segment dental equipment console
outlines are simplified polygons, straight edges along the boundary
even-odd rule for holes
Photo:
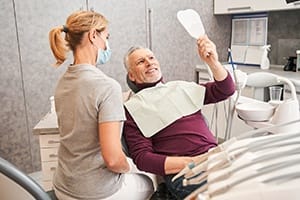
[[[183,185],[199,183],[203,183],[201,186],[184,199],[187,200],[221,200],[228,199],[232,200],[249,199],[267,200],[268,199],[282,199],[282,194],[290,200],[298,200],[299,194],[300,172],[300,150],[299,146],[300,142],[300,125],[299,106],[294,85],[288,79],[269,73],[262,72],[250,74],[246,78],[244,73],[239,73],[232,64],[233,78],[235,79],[237,94],[234,98],[234,102],[229,104],[228,109],[230,114],[241,111],[238,108],[241,91],[246,81],[248,86],[255,87],[267,87],[279,84],[287,84],[291,91],[291,98],[277,103],[269,102],[272,106],[276,107],[270,118],[264,121],[251,121],[243,119],[248,125],[258,128],[235,137],[230,137],[232,121],[232,115],[229,115],[226,129],[225,142],[213,148],[207,152],[194,158],[194,162],[190,163],[172,179],[173,181],[183,175]],[[177,12],[178,19],[190,35],[195,38],[205,33],[201,20],[197,12],[190,9]],[[231,64],[233,63],[230,49],[228,49]],[[286,133],[284,134],[269,134],[272,133]],[[275,185],[279,180],[280,184],[275,186]],[[253,103],[253,108],[258,104]],[[255,185],[258,187],[248,187]]]
[[[297,98],[295,86],[293,84],[289,79],[271,73],[263,72],[257,72],[248,75],[247,82],[247,86],[256,88],[260,88],[267,87],[280,84],[287,84],[291,92],[291,97],[286,99],[274,102],[273,100],[268,102],[271,106],[265,104],[265,108],[258,108],[259,105],[266,103],[266,102],[261,102],[256,100],[249,104],[248,107],[243,107],[243,103],[237,105],[236,110],[241,119],[245,121],[249,126],[256,128],[264,127],[296,120],[300,118],[299,109],[299,103]],[[239,114],[243,113],[252,112],[255,116],[255,109],[257,109],[257,112],[267,112],[266,107],[270,106],[272,110],[273,106],[273,112],[268,119],[259,120],[259,116],[257,120],[253,119],[242,118]],[[289,126],[270,130],[273,133],[285,133],[295,129],[300,130],[299,124]]]
[[[184,176],[183,184],[188,185],[190,184],[203,183],[200,187],[190,194],[185,200],[221,200],[225,199],[238,200],[242,198],[263,200],[272,199],[282,199],[282,195],[286,195],[287,199],[297,200],[299,193],[300,171],[300,150],[299,146],[300,142],[300,129],[284,134],[268,134],[272,128],[278,128],[288,126],[292,124],[300,124],[300,119],[297,120],[257,129],[244,133],[237,137],[233,137],[199,157],[201,161],[189,165],[183,170],[174,179],[180,176]],[[249,188],[249,184],[256,186]],[[280,191],[279,188],[285,188]]]
[[[299,187],[295,186],[300,182],[300,150],[299,146],[300,142],[300,129],[299,104],[297,99],[295,87],[290,80],[270,73],[262,72],[247,75],[247,86],[256,87],[267,87],[280,84],[284,84],[288,85],[291,91],[291,98],[276,102],[261,102],[257,100],[253,101],[252,107],[262,104],[274,107],[272,115],[267,120],[261,121],[251,121],[243,119],[246,123],[256,129],[234,137],[230,137],[223,143],[212,149],[208,152],[197,157],[194,162],[189,164],[172,179],[174,180],[181,176],[184,176],[183,185],[204,183],[184,200],[219,200],[228,199],[235,200],[250,197],[256,199],[264,200],[272,198],[281,199],[282,195],[287,195],[288,199],[298,199],[291,196],[299,191]],[[255,184],[258,188],[250,189],[248,184]],[[244,103],[233,103],[237,107]],[[239,99],[239,94],[235,99]],[[237,113],[240,110],[236,109]]]

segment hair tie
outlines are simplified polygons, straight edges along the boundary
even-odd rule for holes
[[[69,31],[67,27],[64,25],[63,24],[63,28],[62,31],[66,33]]]

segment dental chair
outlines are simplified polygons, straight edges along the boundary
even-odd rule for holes
[[[39,184],[38,184],[31,178],[27,175],[21,171],[12,164],[6,160],[0,157],[0,199],[3,200],[35,200],[33,199],[40,200],[55,200],[56,198],[52,190],[47,193]]]
[[[160,176],[149,173],[148,173],[153,182],[155,191],[154,192],[150,198],[149,200],[173,200],[174,198],[168,190],[162,177]],[[129,91],[123,93],[123,98],[124,102],[127,101],[130,97],[133,91],[137,91],[138,89],[135,84],[132,83],[127,74],[126,79],[126,81],[130,89]],[[127,156],[129,156],[128,152],[128,148],[124,137],[122,136],[121,140],[122,142],[123,149]]]

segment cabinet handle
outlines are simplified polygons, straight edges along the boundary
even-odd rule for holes
[[[247,6],[243,7],[239,7],[229,8],[226,10],[231,11],[244,10],[251,10],[251,6]]]
[[[49,158],[57,158],[59,156],[55,154],[51,154],[50,153]]]
[[[50,140],[49,139],[48,144],[55,144],[60,143],[60,141],[54,140]]]
[[[55,171],[56,169],[56,167],[52,167],[51,166],[50,171]]]
[[[199,80],[206,81],[210,81],[210,79],[208,78],[200,77]]]

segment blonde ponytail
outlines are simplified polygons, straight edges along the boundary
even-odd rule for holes
[[[56,59],[56,60],[55,66],[58,66],[62,64],[66,59],[66,54],[68,50],[67,43],[63,37],[62,32],[64,31],[64,27],[62,25],[61,27],[57,27],[52,29],[49,33],[49,40],[51,49],[53,54]]]
[[[49,33],[49,40],[51,49],[53,54],[56,59],[55,65],[58,66],[62,64],[66,59],[66,55],[69,50],[73,51],[73,54],[76,49],[81,43],[84,33],[88,32],[92,28],[94,28],[101,32],[105,29],[108,23],[107,19],[102,15],[98,13],[91,11],[76,11],[68,17],[64,26],[57,27],[52,29]],[[64,32],[65,37],[63,38],[62,32]]]

